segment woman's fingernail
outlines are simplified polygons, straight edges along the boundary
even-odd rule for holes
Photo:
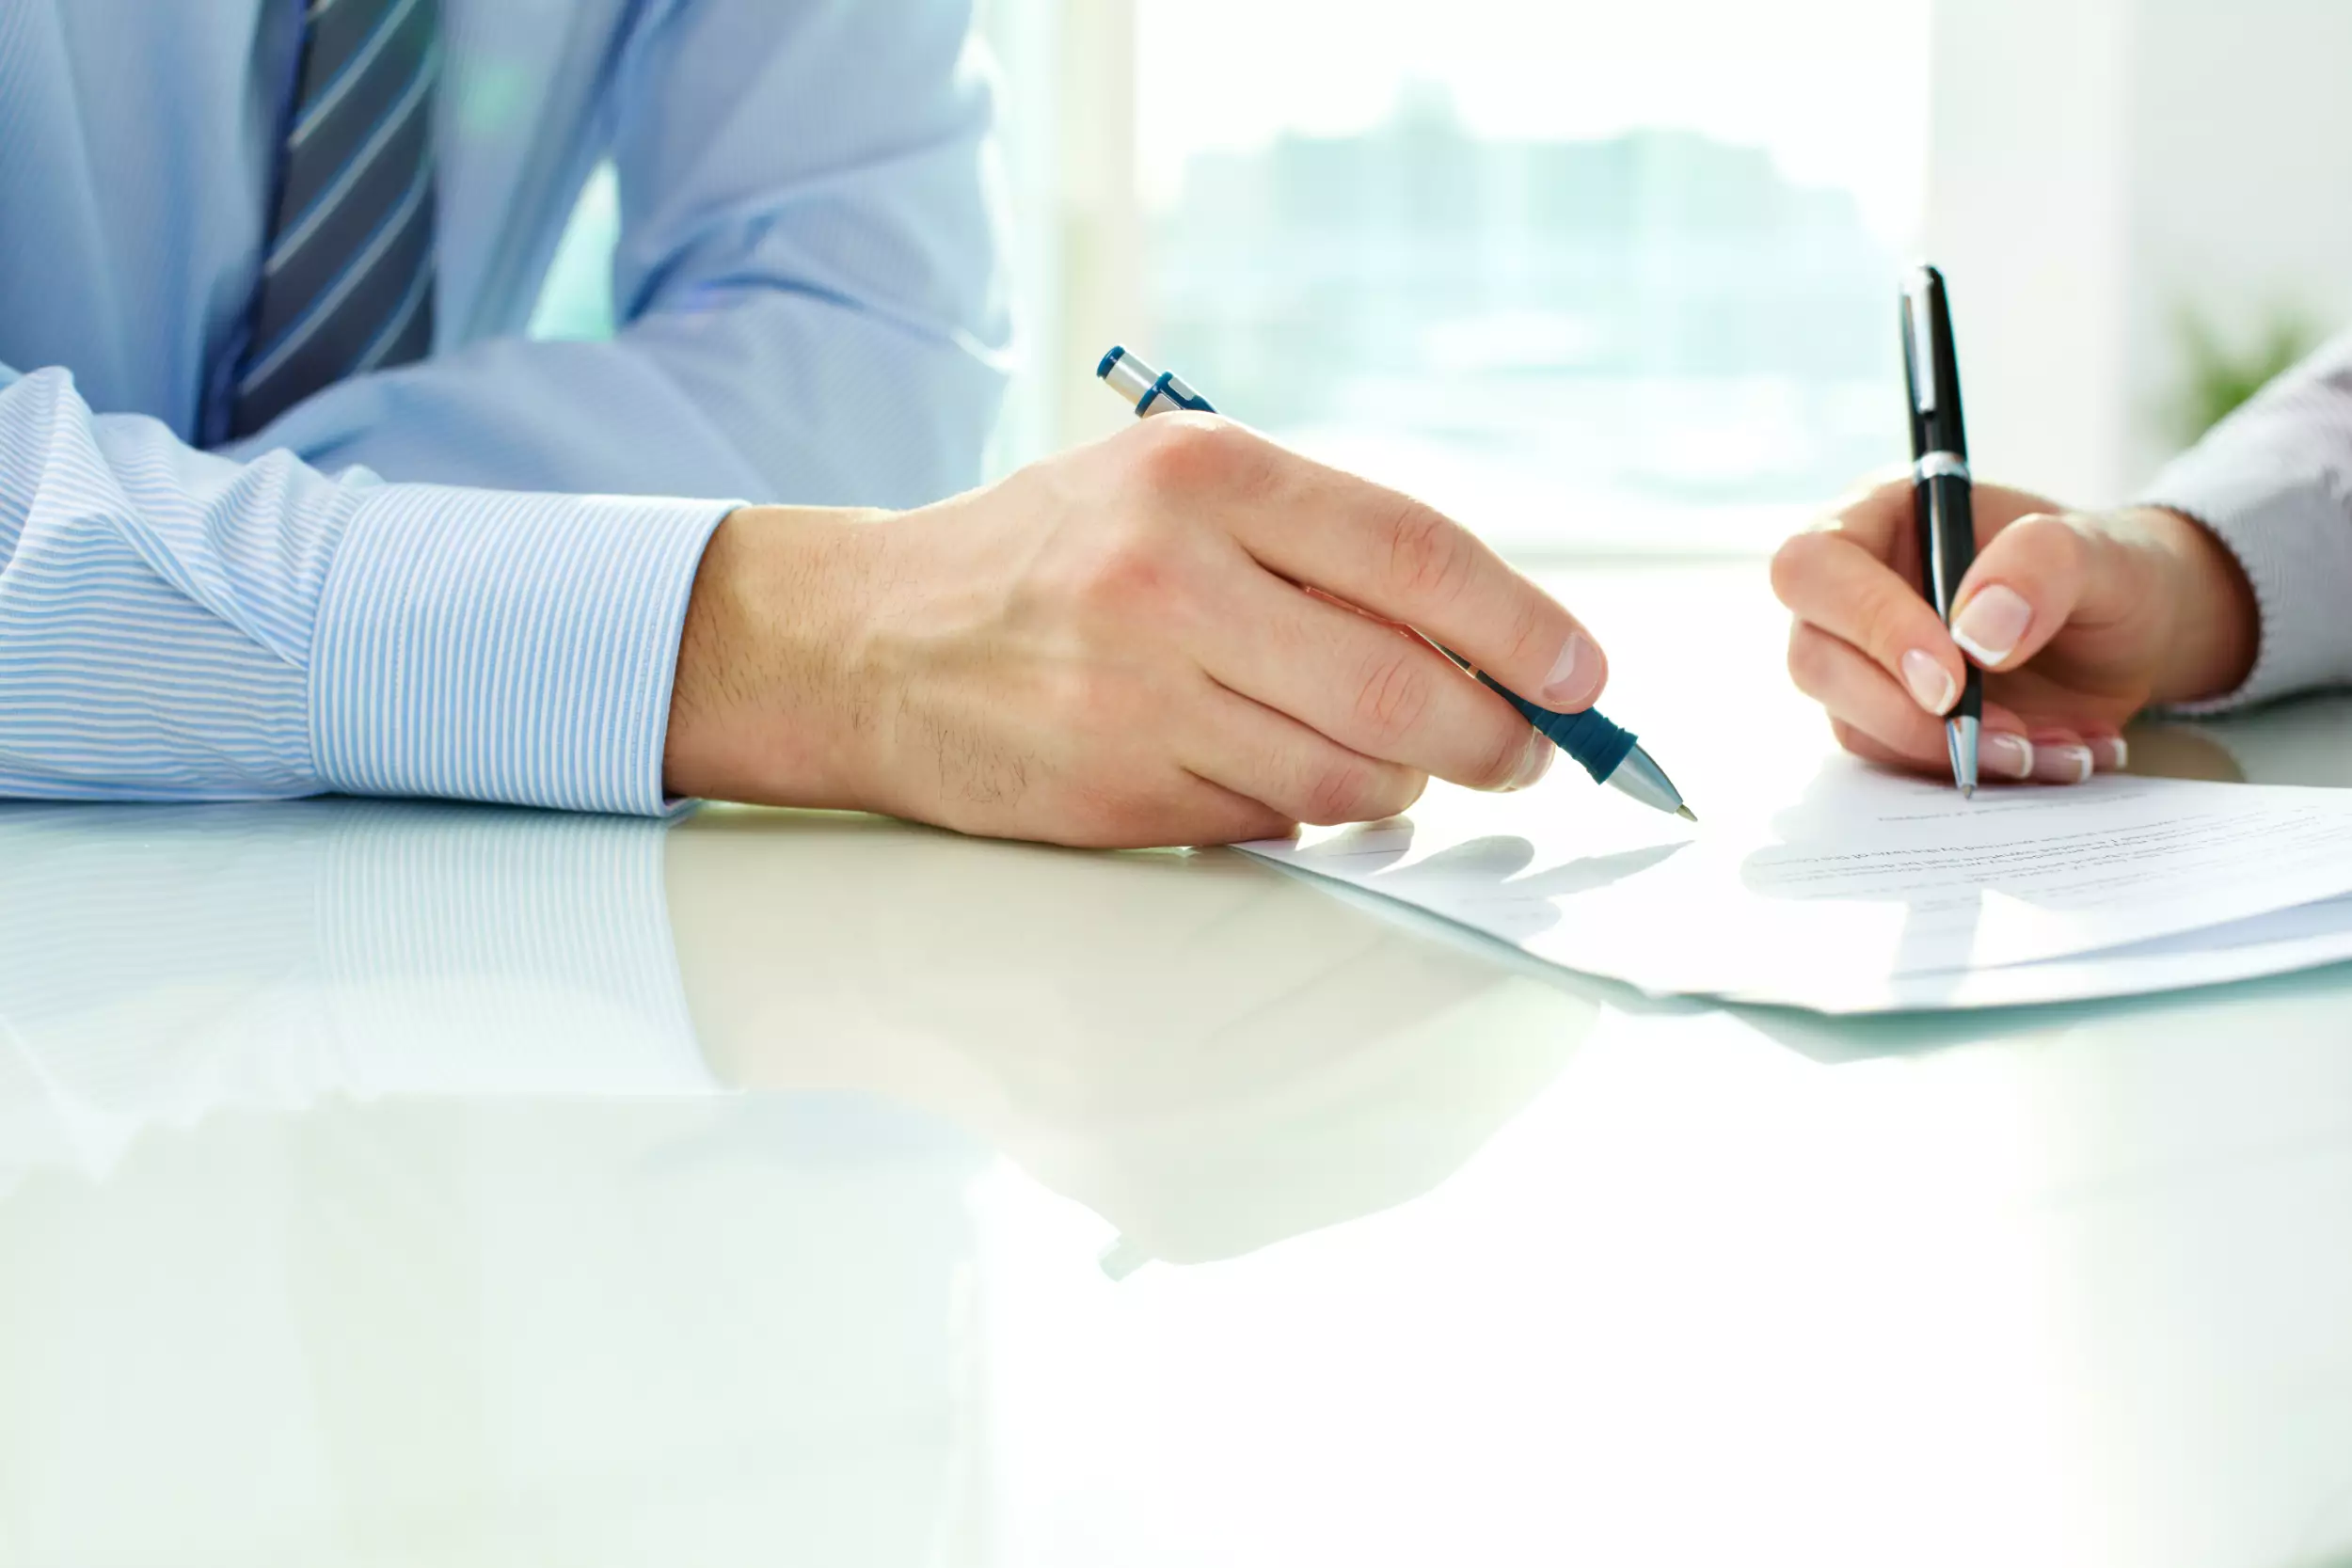
[[[1518,769],[1513,780],[1505,788],[1510,791],[1525,790],[1539,783],[1548,773],[1557,751],[1556,745],[1540,732],[1531,729],[1528,746]]]
[[[2095,767],[2101,771],[2122,771],[2128,765],[2128,744],[2122,736],[2099,737],[2090,742],[2093,753]]]
[[[1568,638],[1547,678],[1543,691],[1544,706],[1562,711],[1574,710],[1588,705],[1596,695],[1602,670],[1599,649],[1586,634],[1578,630]]]
[[[1899,661],[1903,678],[1915,701],[1930,714],[1940,717],[1949,711],[1958,693],[1956,684],[1947,670],[1926,651],[1914,649],[1905,653]]]
[[[1953,639],[1983,666],[1998,665],[2010,656],[2024,638],[2031,620],[2031,608],[2017,592],[1996,584],[1981,591],[1970,600],[1950,627]]]
[[[2033,747],[2033,777],[2040,782],[2063,784],[2077,784],[2088,782],[2095,769],[2090,747],[2077,743],[2037,745]]]
[[[1981,736],[1979,746],[1979,767],[1982,771],[2016,781],[2023,781],[2033,777],[2035,769],[2035,748],[2022,736],[2003,732],[1988,732]]]

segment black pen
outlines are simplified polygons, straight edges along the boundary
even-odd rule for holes
[[[1957,591],[1975,560],[1973,500],[1949,304],[1944,277],[1933,266],[1920,264],[1907,277],[1902,299],[1903,340],[1914,465],[1915,518],[1925,592],[1948,628]],[[1969,660],[1958,705],[1947,716],[1947,745],[1955,782],[1964,796],[1973,796],[1979,781],[1979,749],[1983,696],[1983,672]]]

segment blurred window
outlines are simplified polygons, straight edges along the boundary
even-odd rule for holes
[[[541,292],[529,330],[532,338],[575,341],[603,341],[613,333],[612,261],[619,230],[618,184],[612,165],[601,164],[593,172],[578,202]]]
[[[1229,412],[1324,457],[1425,496],[1517,554],[1759,549],[1860,473],[1904,457],[1894,293],[1896,265],[1915,241],[1925,181],[1927,0],[984,0],[980,13],[1001,71],[1004,186],[1011,196],[1024,363],[995,450],[1000,471],[1115,420],[1084,382],[1109,334],[1181,371]],[[533,323],[540,336],[596,337],[611,330],[609,265],[617,209],[609,169],[591,182]],[[1104,193],[1104,151],[1133,142],[1132,191]],[[1093,123],[1126,109],[1133,125]]]
[[[1514,550],[1756,548],[1861,472],[1904,455],[1893,278],[1916,230],[1924,181],[1925,0],[1682,0],[1639,7],[1605,0],[1138,0],[1139,160],[1150,344],[1229,412],[1331,459],[1425,495]]]

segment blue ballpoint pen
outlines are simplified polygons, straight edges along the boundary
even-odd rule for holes
[[[1632,736],[1594,710],[1569,715],[1548,710],[1513,693],[1450,650],[1438,649],[1512,704],[1528,721],[1579,763],[1597,783],[1605,784],[1655,809],[1697,821],[1677,788]],[[1160,372],[1122,347],[1115,347],[1101,360],[1097,375],[1141,418],[1184,411],[1216,413],[1211,404],[1171,372]]]

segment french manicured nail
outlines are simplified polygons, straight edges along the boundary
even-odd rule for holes
[[[1549,771],[1557,750],[1555,744],[1541,733],[1531,729],[1529,744],[1517,774],[1505,789],[1513,791],[1527,789],[1538,783]]]
[[[2094,771],[2093,756],[2090,746],[2077,743],[2035,745],[2033,749],[2033,777],[2040,782],[2063,784],[2078,784],[2090,781]]]
[[[1925,651],[1914,649],[1905,653],[1899,661],[1904,681],[1915,700],[1931,715],[1941,717],[1949,711],[1958,693],[1956,684],[1946,669]]]
[[[1544,705],[1558,710],[1579,709],[1588,705],[1596,694],[1602,673],[1602,662],[1598,648],[1587,635],[1581,631],[1572,634],[1563,648],[1545,683],[1543,693]]]
[[[1997,584],[1985,589],[1970,599],[1950,629],[1953,639],[1983,666],[1997,665],[2008,657],[2026,635],[2032,614],[2030,606],[2014,591]]]
[[[1981,771],[2022,782],[2035,776],[2035,748],[2022,736],[2007,733],[1987,732],[1981,735],[1979,745],[1979,767]]]
[[[2122,771],[2128,765],[2128,744],[2122,736],[2098,737],[2090,742],[2093,754],[2095,767],[2101,771]]]

